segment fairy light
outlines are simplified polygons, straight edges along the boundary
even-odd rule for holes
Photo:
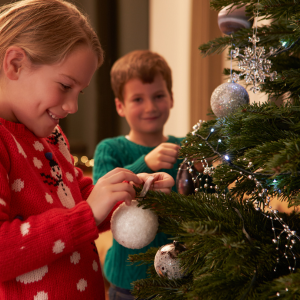
[[[276,262],[276,266],[272,269],[276,272],[279,262],[280,246],[284,248],[283,258],[287,260],[290,273],[294,272],[296,269],[296,257],[292,250],[295,243],[300,241],[300,238],[295,231],[290,229],[288,225],[278,215],[278,210],[272,210],[272,206],[270,204],[270,196],[268,196],[268,191],[256,177],[257,176],[262,175],[266,176],[268,174],[263,174],[250,172],[254,164],[248,160],[247,167],[250,171],[244,169],[230,162],[230,158],[228,154],[223,155],[216,150],[207,140],[212,133],[215,132],[215,128],[211,128],[208,137],[206,139],[194,131],[195,135],[203,140],[206,144],[215,154],[222,158],[232,166],[231,172],[237,172],[249,180],[253,180],[255,184],[255,188],[252,192],[250,199],[253,203],[256,210],[261,212],[265,217],[271,221],[272,225],[273,237],[272,241],[276,247],[276,251],[278,251],[278,257]],[[207,162],[204,158],[201,162],[206,174],[212,175],[214,170],[210,170],[208,166]],[[278,226],[275,228],[274,222],[279,222],[283,229],[279,229]],[[202,181],[202,178],[198,176],[194,177],[193,178],[195,184],[197,180]],[[213,188],[206,183],[203,186],[205,190],[209,187]],[[198,193],[199,189],[203,189],[201,185],[194,190]],[[200,126],[199,122],[197,126],[192,128],[199,130]],[[218,139],[217,149],[222,140]],[[277,179],[273,179],[274,184],[278,183]],[[215,190],[219,190],[219,186],[214,186]],[[270,211],[266,214],[265,212],[266,207]],[[247,158],[241,159],[247,163]],[[237,162],[242,161],[238,157]],[[279,292],[275,295],[280,296]]]

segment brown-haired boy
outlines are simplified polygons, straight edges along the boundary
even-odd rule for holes
[[[147,50],[137,50],[127,54],[116,61],[111,70],[111,82],[115,97],[116,110],[121,117],[125,117],[131,130],[128,135],[103,140],[98,145],[95,152],[93,175],[94,182],[111,170],[117,167],[129,169],[135,173],[163,171],[171,175],[175,181],[180,161],[178,155],[182,138],[177,138],[173,136],[164,136],[163,128],[169,116],[170,110],[173,106],[172,81],[171,70],[164,58],[158,54]],[[170,243],[166,235],[161,231],[149,245],[141,249],[136,250],[125,248],[113,239],[113,246],[108,250],[105,261],[104,270],[105,276],[111,284],[110,292],[110,299],[135,299],[130,297],[131,283],[136,280],[146,278],[147,265],[138,266],[128,265],[128,255],[145,252],[152,247],[158,247]],[[176,191],[176,186],[172,189]]]

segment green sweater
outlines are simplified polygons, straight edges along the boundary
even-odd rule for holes
[[[97,145],[94,158],[93,178],[95,183],[96,181],[108,172],[117,167],[122,167],[130,170],[137,174],[138,173],[154,173],[146,164],[144,158],[147,154],[156,147],[146,147],[132,142],[125,138],[125,136],[118,136],[120,137],[106,139],[102,141]],[[128,261],[128,255],[143,253],[152,247],[158,247],[172,242],[165,233],[160,232],[156,236],[154,240],[147,246],[141,249],[129,249],[122,246],[114,239],[112,247],[108,251],[106,255],[104,267],[104,273],[108,281],[117,286],[126,289],[132,289],[131,283],[136,280],[143,279],[147,277],[146,271],[149,265],[141,265],[143,266],[131,265]],[[178,159],[172,169],[163,169],[158,171],[165,172],[171,175],[175,180],[179,166],[182,160]],[[180,144],[183,138],[177,138],[173,136],[168,136],[167,142]],[[172,190],[176,192],[176,186],[173,186]]]

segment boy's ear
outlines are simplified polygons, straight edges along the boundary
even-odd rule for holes
[[[173,108],[174,104],[173,93],[173,91],[170,96],[171,96],[171,104],[170,108]]]
[[[119,115],[119,116],[124,117],[125,117],[124,108],[124,103],[117,98],[115,98],[115,100],[116,110]]]
[[[11,46],[6,50],[5,55],[3,61],[3,71],[7,77],[8,78],[12,80],[17,80],[19,77],[21,69],[23,68],[27,60],[27,57],[25,52],[22,48],[15,46]]]

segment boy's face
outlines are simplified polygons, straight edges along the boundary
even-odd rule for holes
[[[116,98],[115,100],[117,112],[121,117],[125,117],[130,127],[131,133],[140,133],[144,134],[151,133],[162,133],[164,125],[168,119],[170,110],[173,106],[173,98],[170,94],[167,88],[166,83],[161,74],[157,74],[152,83],[143,83],[140,79],[136,78],[130,80],[124,85],[123,94],[123,102]]]

